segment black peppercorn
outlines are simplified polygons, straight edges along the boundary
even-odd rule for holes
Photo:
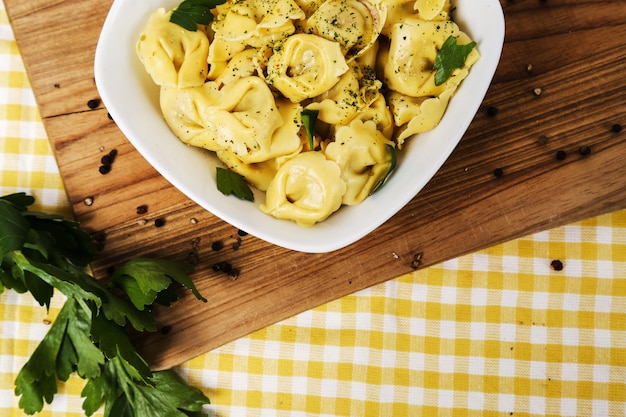
[[[579,149],[579,151],[580,155],[585,156],[590,155],[591,153],[591,148],[588,146],[581,146]]]
[[[101,164],[104,165],[111,165],[112,163],[112,158],[109,156],[111,155],[103,155],[101,159]]]
[[[165,225],[165,219],[161,218],[159,218],[154,221],[154,225],[157,227],[161,227]]]
[[[499,178],[503,176],[504,174],[504,172],[502,168],[496,168],[493,173],[493,175],[497,178]]]
[[[567,153],[563,150],[558,150],[556,154],[556,159],[560,161],[565,160],[567,156]]]
[[[622,128],[623,127],[619,124],[614,124],[611,130],[616,133],[617,133],[621,132]]]
[[[111,170],[111,165],[101,165],[99,168],[99,172],[103,175],[108,174]]]
[[[98,108],[101,102],[101,100],[99,99],[92,99],[87,102],[87,106],[91,109],[95,109]]]
[[[224,248],[224,243],[220,240],[217,241],[213,242],[211,246],[213,251],[218,251]]]
[[[498,114],[499,110],[497,107],[493,106],[489,106],[487,109],[487,112],[488,116],[495,116]]]
[[[563,270],[564,266],[561,260],[553,260],[551,263],[552,268],[556,271],[560,271]]]

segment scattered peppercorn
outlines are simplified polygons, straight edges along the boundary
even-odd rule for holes
[[[161,334],[166,335],[170,333],[172,328],[170,325],[164,325],[161,330]]]
[[[497,178],[499,178],[503,176],[504,174],[504,172],[502,168],[496,168],[493,173],[493,175]]]
[[[219,251],[224,248],[224,243],[220,240],[216,240],[218,241],[213,242],[211,246],[212,250],[215,251]]]
[[[587,156],[591,154],[591,149],[590,147],[585,145],[580,147],[579,150],[580,155],[585,156]]]
[[[92,99],[87,102],[87,106],[91,109],[95,109],[98,108],[101,102],[101,100],[99,99]]]
[[[611,130],[616,133],[617,133],[621,132],[622,128],[623,127],[619,124],[614,124]]]
[[[112,159],[110,155],[103,155],[101,159],[101,164],[104,165],[111,165],[112,163]]]
[[[234,268],[229,271],[228,271],[227,275],[232,279],[234,279],[238,278],[240,274],[240,270],[235,268]]]
[[[104,175],[109,173],[110,172],[112,167],[111,167],[118,153],[116,149],[112,149],[107,155],[102,156],[100,161],[102,165],[99,168],[99,172]],[[105,149],[102,147],[100,147],[100,151],[102,151]]]
[[[487,109],[487,114],[492,117],[497,115],[499,111],[499,110],[497,107],[493,106],[489,106]]]
[[[223,261],[215,263],[212,267],[212,269],[216,272],[223,272],[228,274],[232,269],[232,265],[229,262]]]
[[[136,208],[136,213],[140,215],[145,214],[148,212],[148,206],[144,204],[145,205],[141,205]]]
[[[94,201],[94,197],[90,196],[91,197],[86,197],[83,201],[83,202],[86,206],[90,206],[92,205]]]
[[[162,227],[164,226],[166,222],[164,218],[157,218],[154,222],[154,224],[157,228]]]
[[[543,145],[547,144],[549,140],[547,136],[546,135],[542,135],[538,138],[537,142],[539,145]]]
[[[55,83],[54,86],[54,88],[58,88],[56,89],[60,88],[60,84],[59,83]]]
[[[556,271],[560,271],[563,270],[564,266],[561,260],[553,260],[551,263],[552,268]]]
[[[556,159],[560,161],[565,160],[567,156],[567,153],[563,150],[558,150],[556,154]]]
[[[108,174],[111,170],[111,165],[101,165],[99,168],[99,170],[100,174],[104,175]]]
[[[239,229],[237,233],[238,233],[238,235],[243,237],[248,235],[248,233],[247,232],[240,229]]]

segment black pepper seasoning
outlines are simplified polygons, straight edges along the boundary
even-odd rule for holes
[[[493,117],[497,115],[499,111],[499,110],[497,107],[493,106],[489,106],[487,109],[487,115]]]
[[[111,170],[111,165],[101,165],[99,168],[99,170],[100,174],[104,175],[108,174]]]
[[[141,205],[136,208],[136,213],[140,215],[148,212],[148,206],[144,204],[145,205]]]
[[[622,128],[623,127],[619,124],[614,124],[611,129],[613,132],[617,133],[621,132]]]
[[[556,271],[560,271],[563,270],[564,266],[561,260],[553,260],[551,263],[552,268]]]
[[[504,174],[504,172],[502,168],[496,168],[493,173],[493,175],[497,178],[501,178]]]
[[[224,248],[224,243],[220,240],[219,240],[212,243],[211,247],[213,251],[219,251]]]
[[[567,155],[567,153],[563,150],[558,150],[556,154],[556,159],[560,161],[562,161],[566,159]]]
[[[87,106],[91,109],[95,109],[98,108],[101,102],[101,100],[99,99],[92,99],[87,102]]]
[[[585,145],[586,146],[581,146],[579,149],[579,154],[582,156],[587,156],[591,154],[591,149],[590,147]]]
[[[164,218],[157,218],[154,222],[154,224],[157,228],[162,227],[164,226],[166,222]]]
[[[101,159],[101,164],[104,165],[111,165],[113,161],[110,155],[103,155]]]

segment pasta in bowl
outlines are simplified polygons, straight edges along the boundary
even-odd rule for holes
[[[503,15],[498,0],[420,0],[409,2],[394,0],[233,0],[214,7],[211,24],[198,24],[197,30],[185,30],[169,20],[179,1],[153,0],[137,3],[130,0],[116,0],[107,18],[96,51],[95,69],[97,86],[112,117],[134,146],[165,178],[200,205],[235,226],[279,246],[306,252],[327,252],[347,246],[379,227],[417,194],[447,159],[470,123],[487,90],[498,63],[504,35]],[[220,193],[215,171],[225,166],[252,185],[253,203]],[[456,47],[470,46],[461,60],[439,81],[433,66],[451,39]]]

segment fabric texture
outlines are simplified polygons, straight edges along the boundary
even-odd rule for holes
[[[201,388],[211,400],[205,411],[212,416],[386,416],[626,416],[626,209],[505,243],[397,278],[302,313],[188,361],[177,368],[187,381]],[[23,190],[37,197],[37,209],[71,216],[62,183],[3,5],[0,14],[0,195]],[[46,332],[65,299],[56,294],[49,313],[29,296],[6,290],[0,296],[0,416],[9,417],[24,416],[13,391],[15,377]],[[57,397],[39,416],[82,416],[80,393],[85,382],[75,376],[59,386]]]

